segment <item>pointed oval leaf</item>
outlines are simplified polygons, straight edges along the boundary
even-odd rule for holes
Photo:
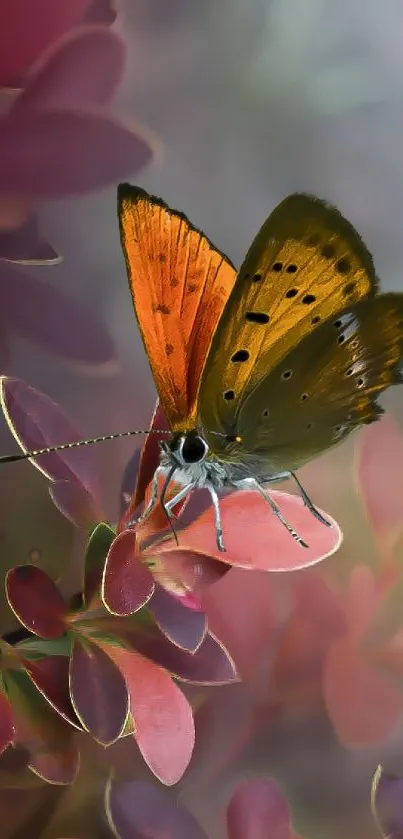
[[[70,422],[59,406],[47,396],[19,379],[2,377],[0,381],[0,396],[2,409],[10,430],[24,452],[80,440],[82,436]],[[98,487],[98,471],[95,456],[88,446],[77,449],[68,449],[32,458],[31,462],[50,479],[54,481],[78,481],[85,488],[96,495]]]
[[[193,652],[197,650],[204,638],[207,628],[206,615],[202,612],[189,609],[182,605],[178,598],[172,596],[159,586],[156,586],[154,593],[149,603],[149,608],[157,624],[170,641],[179,647]]]
[[[24,79],[27,71],[48,46],[56,41],[65,32],[80,22],[89,10],[90,0],[71,0],[67,3],[50,0],[35,0],[35,15],[28,18],[26,0],[13,0],[0,4],[0,86],[16,86]]]
[[[10,329],[14,330],[43,350],[59,356],[80,372],[95,368],[97,372],[107,375],[116,371],[116,348],[109,331],[103,323],[90,309],[64,293],[53,284],[41,281],[9,264],[4,263],[0,268],[2,282],[0,286],[0,298],[1,310]]]
[[[266,778],[248,780],[238,785],[232,796],[227,808],[227,825],[228,839],[291,839],[291,819],[288,805],[284,796],[274,780]]]
[[[122,77],[124,67],[125,51],[124,43],[119,35],[102,26],[87,26],[69,32],[46,52],[31,70],[25,87],[14,101],[12,107],[13,112],[22,108],[34,107],[38,108],[52,106],[83,107],[108,104],[112,98]]]
[[[193,608],[201,609],[198,599],[204,589],[216,583],[229,571],[229,567],[222,562],[200,551],[177,548],[165,548],[163,544],[155,549],[151,548],[145,552],[154,577],[166,591],[180,598],[190,594],[195,596],[191,602],[195,604]]]
[[[39,229],[37,216],[30,213],[23,223],[17,226],[13,229],[0,231],[0,259],[18,264],[31,266],[35,265],[39,266],[54,265],[62,261],[62,257],[57,252],[41,234]]]
[[[108,745],[116,741],[124,729],[129,709],[128,693],[124,679],[118,669],[102,649],[94,644],[84,644],[78,639],[74,642],[70,665],[70,689],[73,705],[77,714],[83,725],[97,741],[104,745]]]
[[[0,122],[0,142],[2,149],[0,164],[0,191],[13,193],[20,192],[30,197],[54,199],[66,196],[80,195],[109,185],[136,173],[152,160],[155,141],[142,129],[137,131],[111,115],[94,109],[84,110],[49,107],[45,109],[29,108],[10,114]]]
[[[49,487],[49,493],[53,502],[62,515],[77,527],[87,530],[94,526],[94,524],[103,518],[103,510],[99,500],[90,492],[77,480],[71,480],[67,481],[59,481],[52,483]]]
[[[403,711],[403,696],[399,695],[395,686],[387,681],[362,654],[348,638],[333,643],[329,648],[325,663],[323,678],[324,697],[328,713],[339,739],[348,746],[365,745],[379,742],[389,736],[398,723]]]
[[[358,641],[370,626],[376,612],[379,599],[375,577],[371,569],[364,565],[358,565],[352,571],[345,599],[345,609],[349,633],[354,640]]]
[[[155,586],[152,574],[136,555],[136,533],[132,530],[127,530],[120,533],[114,540],[109,550],[105,563],[102,584],[102,599],[107,609],[114,614],[121,615],[130,615],[137,611],[147,603],[154,591]]]
[[[15,734],[15,730],[13,710],[8,700],[0,690],[0,755],[2,755],[6,748],[13,742]]]
[[[295,541],[271,510],[268,504],[256,491],[237,491],[220,500],[224,542],[227,552],[220,552],[216,546],[213,508],[209,508],[180,535],[181,547],[201,551],[227,564],[247,569],[271,571],[289,571],[308,567],[318,563],[338,550],[343,536],[338,525],[327,513],[322,512],[331,525],[327,527],[317,520],[304,505],[299,497],[278,491],[270,490],[271,497],[278,505],[283,515],[309,546],[305,548]],[[175,548],[174,540],[164,543],[165,548]]]
[[[7,574],[5,584],[9,604],[21,623],[30,631],[44,638],[55,638],[63,634],[66,630],[67,606],[60,592],[55,584],[45,572],[33,565],[28,564],[14,567]]]
[[[403,839],[403,778],[396,777],[388,773],[379,765],[374,776],[372,787],[371,801],[372,811],[375,819],[383,835],[389,839]]]
[[[110,826],[116,836],[120,839],[161,839],[165,837],[175,839],[207,839],[206,834],[193,817],[180,801],[174,799],[163,790],[143,781],[120,781],[113,778],[107,784],[105,794],[105,808]]]
[[[68,722],[76,728],[81,729],[80,724],[73,707],[69,691],[69,657],[61,655],[49,655],[45,658],[34,660],[24,659],[23,663],[27,672],[35,685],[42,695],[49,703],[54,710],[59,714]]]
[[[117,14],[116,4],[115,0],[92,0],[89,8],[85,16],[85,20],[88,22],[101,23],[107,25],[111,25],[116,20]]]
[[[88,540],[85,555],[83,592],[84,600],[84,604],[88,605],[95,596],[100,593],[105,562],[109,550],[114,540],[116,535],[112,527],[104,522],[100,522],[93,530]]]
[[[125,678],[130,698],[130,712],[134,721],[136,742],[146,763],[157,778],[166,785],[175,784],[182,776],[190,761],[194,745],[194,724],[192,710],[186,698],[167,672],[134,651],[115,647],[109,647],[111,656]]]
[[[144,499],[146,490],[153,477],[155,471],[159,464],[160,456],[160,450],[159,446],[160,442],[166,439],[166,434],[151,433],[146,435],[146,439],[141,451],[137,482],[134,493],[131,509],[135,510]],[[150,429],[161,430],[163,433],[170,430],[167,419],[158,401],[157,400],[154,410],[150,425]]]

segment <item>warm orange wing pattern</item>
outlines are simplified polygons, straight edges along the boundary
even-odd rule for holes
[[[215,249],[211,242],[180,213],[171,209],[161,200],[130,184],[120,184],[118,191],[118,205],[121,239],[135,311],[162,406],[173,431],[190,428],[196,423],[195,406],[198,387],[206,356],[218,321],[235,281],[236,271],[227,258]]]

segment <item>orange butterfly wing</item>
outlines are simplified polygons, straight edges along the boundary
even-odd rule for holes
[[[196,424],[196,397],[206,356],[219,319],[234,284],[236,276],[235,268],[182,213],[172,210],[161,200],[130,184],[121,184],[118,189],[118,206],[121,240],[136,315],[162,406],[173,431],[189,429]]]

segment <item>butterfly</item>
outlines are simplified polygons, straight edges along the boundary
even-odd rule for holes
[[[168,440],[160,444],[160,463],[154,475],[149,503],[140,518],[146,517],[158,500],[160,477],[165,477],[159,500],[170,517],[174,507],[198,486],[209,490],[214,510],[217,547],[225,551],[218,493],[226,489],[251,489],[260,493],[296,540],[307,546],[283,516],[264,484],[293,477],[306,505],[325,524],[294,473],[303,464],[345,439],[353,429],[378,419],[383,412],[376,399],[385,388],[402,381],[401,362],[403,347],[403,293],[379,293],[373,260],[359,234],[338,210],[309,194],[290,194],[273,210],[253,240],[239,271],[185,215],[143,190],[123,182],[118,189],[118,212],[121,241],[135,312],[162,407],[172,432]],[[174,476],[181,489],[166,503],[167,488]]]

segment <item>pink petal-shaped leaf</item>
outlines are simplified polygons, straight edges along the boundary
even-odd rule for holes
[[[403,713],[403,698],[392,684],[388,682],[349,640],[334,641],[328,651],[323,674],[323,689],[327,710],[339,739],[348,746],[365,745],[381,741],[388,736],[397,725]]]
[[[388,773],[379,765],[373,779],[371,798],[371,804],[374,817],[383,835],[389,839],[403,839],[403,778],[394,776]]]
[[[154,141],[143,132],[100,110],[84,110],[49,107],[45,109],[21,109],[9,115],[0,122],[0,143],[2,150],[0,161],[0,191],[13,193],[17,192],[32,197],[52,199],[82,194],[105,187],[136,173],[152,160]]]
[[[18,332],[25,340],[29,340],[43,350],[59,356],[85,372],[94,368],[98,371],[107,374],[116,369],[116,352],[114,343],[106,326],[85,306],[64,293],[53,284],[41,281],[9,264],[3,263],[0,267],[0,302],[2,314],[6,320],[8,327]]]
[[[113,778],[107,785],[105,793],[105,807],[109,823],[115,835],[121,839],[175,839],[207,839],[206,834],[193,817],[180,801],[174,799],[163,790],[143,781],[120,781]]]
[[[0,380],[0,394],[2,409],[11,431],[24,452],[77,441],[83,438],[79,432],[70,422],[59,406],[47,396],[31,387],[19,379],[4,377]],[[90,446],[76,449],[68,449],[39,456],[31,461],[50,479],[56,481],[71,480],[80,482],[83,487],[96,494],[98,487],[98,473],[96,457]]]
[[[85,529],[91,529],[97,521],[103,518],[103,510],[98,499],[84,487],[78,480],[73,481],[59,481],[51,484],[49,488],[50,497],[57,508],[65,517],[77,527]]]
[[[146,632],[129,632],[126,637],[131,646],[170,672],[179,679],[196,684],[227,684],[237,680],[237,673],[234,663],[223,645],[213,636],[208,632],[198,649],[193,653],[173,645],[155,626],[154,630],[150,629]]]
[[[291,839],[291,821],[289,808],[286,799],[274,781],[268,778],[246,780],[238,786],[232,796],[227,808],[227,825],[228,839]]]
[[[116,741],[123,732],[128,714],[129,708],[129,699],[125,681],[119,670],[102,649],[94,644],[83,644],[77,639],[74,643],[70,664],[70,689],[72,701],[77,714],[83,725],[97,741],[104,745],[108,745]]]
[[[32,660],[24,659],[23,662],[26,670],[32,680],[42,695],[49,703],[55,711],[59,714],[68,722],[76,728],[81,728],[73,707],[69,691],[69,659],[67,656],[55,655],[50,655],[45,658],[36,660]]]
[[[100,594],[105,561],[109,550],[115,538],[115,532],[109,525],[104,522],[100,522],[94,529],[89,538],[86,549],[84,571],[84,583],[83,588],[84,604],[88,606],[96,595]]]
[[[149,603],[149,608],[162,632],[166,635],[168,639],[181,648],[194,652],[200,645],[204,639],[207,628],[206,616],[202,612],[189,609],[182,605],[178,599],[169,594],[158,585]]]
[[[107,105],[112,98],[121,79],[124,70],[125,48],[124,43],[118,35],[102,26],[88,26],[69,32],[44,54],[30,72],[25,88],[13,102],[12,110],[29,107],[43,108],[55,106],[70,107],[83,107],[97,105]]]
[[[63,634],[66,629],[67,606],[58,588],[46,573],[34,565],[29,564],[15,567],[7,573],[5,583],[8,602],[21,623],[30,631],[44,638],[55,638]]]
[[[359,435],[356,446],[356,480],[363,505],[384,558],[387,559],[403,530],[403,434],[399,426],[390,415],[386,415],[379,422],[366,426]]]
[[[0,4],[0,85],[6,87],[20,84],[29,68],[48,46],[54,42],[65,32],[80,22],[89,10],[90,0],[69,0],[68,4],[60,0],[35,0],[35,10],[30,9],[25,0],[12,0]]]
[[[199,551],[171,547],[165,550],[163,546],[155,552],[152,548],[145,552],[155,578],[165,590],[180,598],[188,594],[194,594],[196,599],[195,604],[200,609],[197,599],[201,594],[204,588],[208,587],[220,580],[230,570],[224,563],[206,554]]]
[[[155,586],[153,577],[148,569],[135,554],[136,534],[131,529],[122,532],[116,537],[111,546],[106,559],[102,584],[102,599],[107,609],[114,614],[121,615],[130,615],[145,605],[153,594]]]
[[[86,22],[99,23],[110,25],[114,22],[117,16],[116,4],[116,0],[92,0],[89,8],[85,16]]]
[[[55,712],[36,689],[24,671],[7,672],[6,679],[7,692],[13,709],[16,728],[16,745],[28,750],[30,757],[29,765],[34,772],[46,781],[56,784],[69,784],[74,781],[79,769],[79,752],[73,740],[73,728]]]
[[[373,619],[378,606],[379,596],[376,585],[375,577],[371,569],[364,565],[358,565],[352,571],[348,587],[345,598],[345,609],[349,633],[354,640],[358,641],[366,631]]]
[[[32,266],[37,265],[41,266],[57,264],[63,259],[57,252],[41,234],[38,225],[38,220],[36,214],[30,214],[23,223],[22,225],[15,228],[0,231],[0,259],[19,264]]]
[[[188,765],[193,751],[195,734],[192,710],[186,698],[167,672],[142,656],[135,652],[116,647],[109,647],[111,655],[124,676],[130,696],[130,711],[134,721],[136,742],[146,763],[157,778],[167,785],[171,785],[179,781]]]
[[[256,491],[238,491],[220,500],[224,542],[227,552],[219,551],[216,544],[213,509],[209,508],[180,535],[181,547],[201,551],[223,562],[242,568],[270,571],[289,571],[307,567],[315,564],[334,553],[340,546],[342,537],[339,525],[327,514],[323,513],[332,526],[327,527],[316,519],[304,505],[299,497],[278,491],[270,490],[271,497],[278,505],[283,515],[308,545],[308,549],[303,547],[293,539],[287,530],[271,510],[268,504]],[[175,546],[172,539],[157,550]]]
[[[4,752],[7,747],[13,742],[15,734],[15,729],[13,711],[12,707],[7,699],[1,691],[0,694],[0,756]]]

